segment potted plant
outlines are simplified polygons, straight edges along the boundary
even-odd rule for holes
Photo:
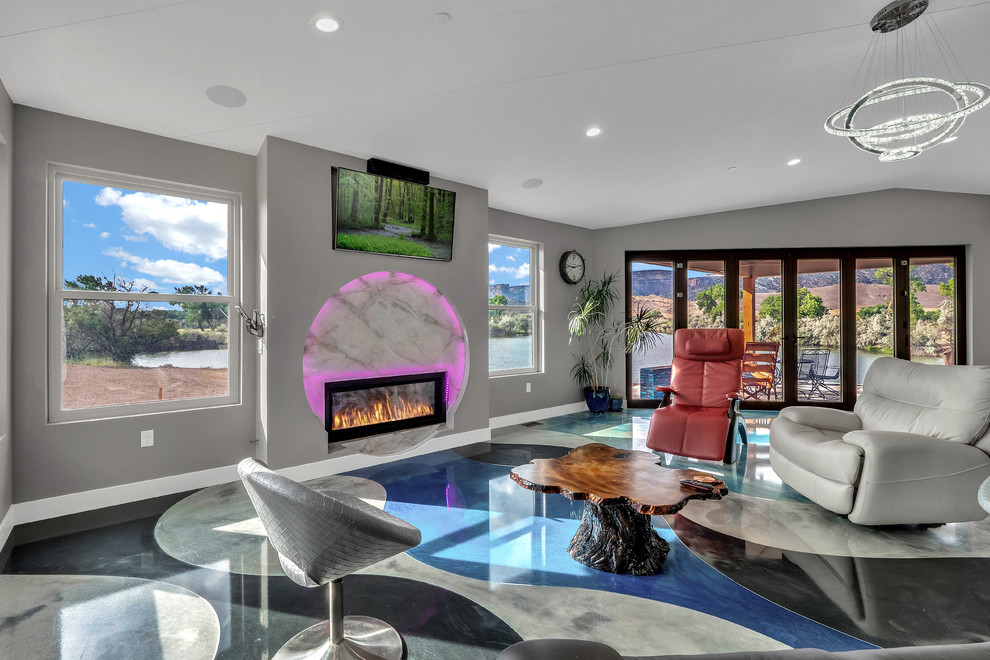
[[[618,273],[604,274],[600,280],[587,280],[568,315],[570,343],[579,342],[586,344],[570,374],[584,386],[587,405],[592,412],[603,412],[609,408],[611,399],[606,379],[613,362],[613,350],[620,339],[625,353],[652,348],[662,338],[660,316],[655,312],[637,308],[630,318],[623,321],[609,318],[613,308],[619,297],[617,290]]]

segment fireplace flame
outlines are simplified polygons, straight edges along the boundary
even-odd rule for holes
[[[399,398],[398,403],[393,403],[390,397],[386,392],[385,401],[376,401],[369,407],[350,406],[333,415],[332,426],[334,430],[363,426],[433,415],[434,407],[428,403],[417,402],[411,403]]]

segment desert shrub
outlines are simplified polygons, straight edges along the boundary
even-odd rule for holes
[[[491,316],[489,320],[489,337],[497,337],[526,336],[532,334],[531,317],[529,314],[505,314],[497,316]]]
[[[873,307],[883,308],[865,315],[861,314],[862,308],[857,314],[857,347],[868,350],[877,350],[890,351],[892,347],[892,311],[888,305],[884,304]]]

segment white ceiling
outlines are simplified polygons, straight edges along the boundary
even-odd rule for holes
[[[271,135],[364,158],[377,157],[428,170],[434,175],[488,189],[490,206],[541,218],[595,228],[896,187],[990,194],[985,155],[990,145],[990,109],[970,116],[958,139],[907,162],[885,164],[821,129],[826,116],[847,100],[849,85],[872,38],[867,21],[887,0],[223,0],[0,0],[0,78],[16,103],[251,154]],[[933,0],[930,9],[970,79],[990,83],[990,0]],[[230,85],[246,93],[248,104],[231,110],[211,103],[204,92],[213,85]],[[321,12],[342,18],[346,26],[336,34],[317,33],[309,23]],[[605,127],[604,135],[589,140],[583,131],[594,123]],[[535,176],[546,183],[533,190],[520,185]],[[439,11],[453,17],[446,25],[433,21]],[[786,167],[790,158],[803,158],[801,165]]]

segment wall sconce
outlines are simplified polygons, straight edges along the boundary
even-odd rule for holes
[[[264,336],[265,330],[265,315],[256,310],[253,311],[253,316],[249,316],[241,307],[235,306],[236,310],[244,322],[245,330],[252,335],[260,338]]]

